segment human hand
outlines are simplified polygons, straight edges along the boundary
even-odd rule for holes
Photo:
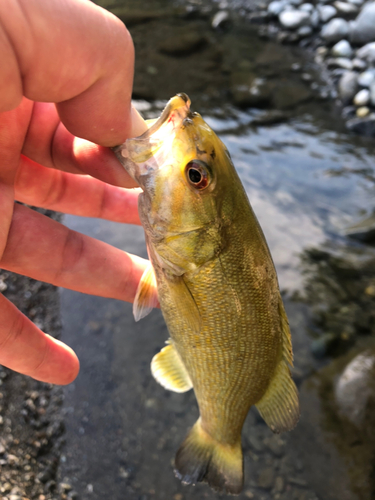
[[[0,188],[0,267],[43,281],[86,293],[132,301],[140,278],[146,265],[146,261],[76,232],[14,201],[78,215],[103,218],[125,223],[139,224],[137,209],[137,191],[122,189],[134,187],[134,183],[108,148],[102,146],[113,146],[123,142],[127,137],[140,135],[147,126],[131,107],[134,52],[131,38],[124,25],[111,14],[86,0],[1,0],[0,5]],[[39,380],[61,384],[69,383],[76,377],[79,367],[78,359],[70,348],[42,332],[11,303],[0,294],[0,363]]]

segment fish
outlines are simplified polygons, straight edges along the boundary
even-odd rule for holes
[[[193,388],[201,414],[178,450],[175,459],[175,475],[187,485],[206,481],[212,489],[234,495],[240,493],[243,487],[243,455],[241,443],[242,427],[250,407],[254,405],[274,433],[293,430],[300,416],[297,389],[290,372],[293,356],[290,330],[279,288],[275,267],[264,235],[225,145],[198,113],[191,111],[191,100],[182,92],[170,99],[160,117],[149,124],[149,129],[139,137],[129,139],[113,149],[121,164],[142,189],[139,199],[139,213],[144,230],[150,262],[139,283],[133,307],[136,321],[147,315],[159,302],[170,336],[166,344],[151,361],[151,371],[155,379],[166,389],[182,393]]]

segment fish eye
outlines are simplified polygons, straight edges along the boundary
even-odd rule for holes
[[[210,181],[209,171],[208,170],[207,165],[203,162],[199,160],[193,160],[187,164],[185,168],[185,173],[189,184],[195,188],[201,190],[205,189],[209,185]]]

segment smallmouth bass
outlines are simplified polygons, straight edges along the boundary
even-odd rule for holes
[[[177,452],[175,460],[175,474],[185,483],[207,482],[215,490],[237,495],[243,488],[243,459],[240,434],[250,406],[255,405],[263,418],[274,432],[290,431],[297,423],[299,416],[298,392],[288,370],[293,361],[291,338],[287,319],[280,293],[275,269],[265,238],[226,148],[222,142],[200,116],[190,111],[190,100],[186,94],[179,94],[170,100],[159,119],[140,137],[129,140],[114,149],[118,159],[143,190],[139,198],[139,212],[145,234],[151,264],[140,281],[133,309],[136,320],[146,316],[155,305],[155,279],[159,301],[170,335],[169,343],[152,359],[151,370],[156,380],[167,389],[182,393],[193,388],[199,405],[200,417]]]

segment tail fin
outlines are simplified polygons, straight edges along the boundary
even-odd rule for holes
[[[199,419],[189,433],[176,454],[175,461],[175,475],[186,484],[192,484],[203,481],[208,483],[210,487],[217,491],[220,491],[231,494],[239,494],[243,486],[243,458],[240,438],[237,444],[231,445],[221,443],[212,438],[208,433],[203,430],[200,419]]]

